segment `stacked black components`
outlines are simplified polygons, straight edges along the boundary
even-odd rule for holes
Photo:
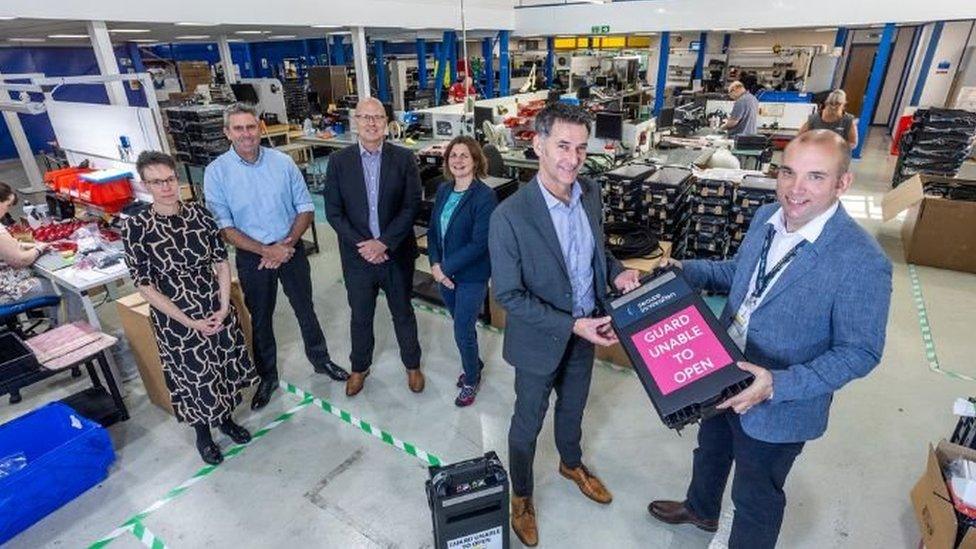
[[[170,133],[173,139],[176,159],[185,163],[204,166],[228,150],[230,145],[223,132],[223,107],[216,105],[195,105],[168,108],[164,111],[167,116]]]
[[[746,176],[740,184],[734,189],[733,198],[733,204],[730,212],[729,225],[730,237],[729,248],[727,253],[728,257],[734,256],[742,242],[753,218],[758,209],[763,205],[777,201],[776,194],[776,179],[754,176]]]
[[[634,163],[625,165],[603,174],[602,189],[606,223],[629,223],[644,224],[643,210],[644,190],[644,181],[655,172],[655,167],[647,164]]]
[[[964,161],[972,155],[974,141],[976,141],[976,113],[962,110],[930,108],[916,111],[910,130],[903,134],[899,143],[900,151],[892,182],[894,187],[917,173],[954,177]]]
[[[691,213],[689,201],[693,178],[690,170],[685,168],[664,166],[653,174],[644,184],[644,223],[661,241],[670,241],[673,247],[671,251],[671,257],[682,257],[688,232]]]
[[[310,116],[310,108],[307,93],[304,82],[296,78],[287,78],[282,81],[283,87],[283,92],[287,115],[290,122],[300,124]]]
[[[730,219],[735,183],[725,180],[702,178],[696,182],[690,196],[691,215],[690,224],[683,257],[698,259],[725,259],[731,239],[730,230]]]

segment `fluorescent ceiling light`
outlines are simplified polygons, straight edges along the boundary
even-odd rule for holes
[[[326,33],[331,36],[336,35],[351,35],[351,31],[336,31],[338,32],[334,32]]]
[[[296,38],[296,35],[290,34],[292,35],[270,35],[266,38],[277,40],[292,39]]]
[[[47,40],[43,38],[8,38],[7,40],[11,42],[44,42]]]
[[[178,26],[196,26],[203,27],[216,26],[220,23],[195,22],[176,22],[175,25]]]
[[[129,42],[140,43],[159,43],[162,41],[155,39],[147,39],[143,38],[145,39],[136,39],[128,40]]]
[[[90,37],[86,34],[52,34],[47,37],[55,39],[83,39]]]
[[[246,35],[260,35],[266,33],[270,31],[258,30],[243,30],[239,31],[235,31],[235,34]]]
[[[821,33],[826,32],[833,32],[838,29],[835,28],[829,27],[826,27],[822,28],[818,28],[813,31],[816,32]]]
[[[138,34],[151,32],[151,29],[110,29],[109,31],[110,33],[131,34]]]
[[[14,16],[0,16],[0,20],[13,20],[17,18]]]
[[[339,25],[338,25],[316,24],[318,25],[311,25],[312,28],[337,28],[341,25]]]
[[[178,40],[201,40],[210,38],[210,35],[182,35],[173,37]]]
[[[741,32],[748,34],[764,34],[767,32],[763,30],[749,29],[743,29]]]

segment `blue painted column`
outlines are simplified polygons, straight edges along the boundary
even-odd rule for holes
[[[435,106],[440,105],[443,89],[443,82],[446,71],[446,67],[448,55],[448,50],[450,46],[450,35],[451,31],[445,31],[441,44],[437,47],[436,54],[437,62],[434,81],[434,90]]]
[[[499,97],[509,96],[511,91],[510,76],[509,45],[510,31],[503,30],[498,33],[499,47],[500,73],[499,74]]]
[[[723,37],[722,52],[724,54],[730,53],[729,52],[731,40],[731,33],[725,33]]]
[[[489,37],[485,37],[482,42],[482,55],[484,59],[484,71],[485,85],[483,90],[484,98],[491,98],[495,97],[494,82],[493,55],[493,40]]]
[[[426,47],[426,43],[425,39],[418,38],[416,41],[416,50],[418,69],[418,88],[422,90],[426,89],[428,84],[426,58],[427,54]]]
[[[545,65],[545,71],[547,87],[551,89],[555,76],[554,69],[555,56],[554,37],[551,36],[546,38],[547,46],[547,53]]]
[[[940,21],[933,24],[933,28],[927,48],[923,58],[911,99],[909,105],[918,107],[931,66],[944,26],[944,22]]]
[[[387,78],[386,69],[384,61],[384,49],[385,41],[381,40],[373,41],[374,51],[374,57],[376,76],[376,80],[378,91],[378,97],[380,101],[386,103],[390,101],[390,94],[387,83]]]
[[[342,35],[334,35],[333,38],[332,57],[333,65],[345,65],[346,63],[345,48]]]
[[[260,75],[259,71],[260,67],[256,66],[255,61],[257,57],[254,50],[254,43],[250,42],[245,43],[246,55],[246,62],[250,67],[250,73],[251,77],[259,77]]]
[[[888,63],[892,47],[892,40],[896,31],[895,23],[887,23],[884,28],[879,46],[873,64],[866,91],[863,105],[858,120],[858,131],[859,141],[851,156],[860,159],[863,146],[868,137],[868,130],[876,107],[883,83],[884,73]]]
[[[835,37],[834,48],[839,47],[843,48],[846,44],[848,33],[848,29],[845,27],[838,27]]]
[[[693,70],[693,79],[702,79],[705,55],[707,47],[707,32],[701,32],[699,38],[699,48],[696,63]]]
[[[661,33],[659,46],[658,73],[655,91],[654,116],[658,115],[664,105],[665,91],[667,81],[670,41],[670,31],[665,31]]]
[[[134,42],[127,42],[126,45],[128,56],[132,63],[133,69],[138,73],[147,72],[142,61],[141,54],[138,44]]]
[[[455,31],[449,31],[449,36],[447,54],[448,56],[450,80],[453,83],[457,81],[457,61],[458,57],[457,52],[457,36]]]

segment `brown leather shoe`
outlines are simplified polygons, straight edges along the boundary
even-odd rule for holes
[[[534,506],[530,497],[521,497],[513,495],[511,499],[511,525],[513,530],[521,542],[526,546],[533,547],[538,544],[538,533]]]
[[[669,524],[691,524],[705,531],[715,533],[718,528],[718,520],[708,520],[702,519],[697,516],[688,508],[684,502],[661,500],[653,501],[648,505],[648,512],[657,519]]]
[[[412,392],[419,393],[423,391],[425,387],[425,378],[419,368],[407,369],[407,380],[408,386]]]
[[[574,469],[567,467],[564,463],[560,462],[559,471],[562,476],[575,482],[583,494],[594,501],[603,504],[609,504],[612,500],[612,495],[598,478],[590,473],[586,467],[582,465]]]
[[[351,372],[346,382],[345,392],[347,397],[351,397],[357,395],[362,390],[365,379],[369,375],[370,371],[368,370],[365,372]]]

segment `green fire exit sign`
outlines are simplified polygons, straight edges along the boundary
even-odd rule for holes
[[[609,34],[610,30],[610,25],[595,25],[591,27],[591,34]]]

